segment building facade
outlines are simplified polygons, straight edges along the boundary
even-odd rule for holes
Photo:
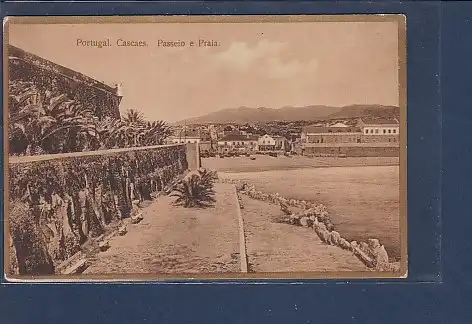
[[[400,129],[398,120],[394,119],[382,119],[360,119],[356,127],[354,127],[339,123],[332,126],[308,126],[303,128],[301,135],[301,150],[303,155],[335,155],[358,156],[399,156],[399,149]]]
[[[195,143],[199,143],[203,140],[201,138],[200,132],[188,130],[177,130],[168,140],[170,144],[180,144]]]
[[[267,134],[264,135],[258,138],[258,143],[259,151],[274,151],[276,146],[276,139],[271,136]]]
[[[231,134],[222,137],[218,141],[218,152],[221,153],[237,152],[244,153],[252,153],[258,150],[258,136],[249,135],[235,134]]]
[[[397,119],[370,119],[364,118],[359,121],[359,125],[361,129],[362,135],[362,142],[367,143],[380,143],[384,142],[397,143],[399,142],[400,130],[399,123]]]

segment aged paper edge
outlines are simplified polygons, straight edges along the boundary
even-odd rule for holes
[[[402,14],[348,14],[344,15],[210,15],[204,16],[180,15],[158,16],[9,16],[4,18],[3,25],[4,34],[3,43],[3,83],[4,107],[3,111],[4,125],[8,125],[8,48],[9,24],[68,24],[155,23],[277,23],[344,22],[396,22],[398,26],[399,91],[400,119],[400,215],[400,237],[401,251],[400,272],[377,272],[373,271],[357,272],[353,271],[329,272],[288,272],[266,273],[233,273],[183,274],[148,274],[68,275],[28,276],[11,276],[6,274],[9,262],[9,244],[5,243],[8,237],[8,190],[9,183],[8,170],[8,128],[4,127],[4,229],[4,278],[10,282],[44,283],[55,282],[112,282],[173,281],[205,280],[206,281],[239,279],[245,280],[256,279],[295,279],[289,281],[312,279],[375,279],[379,278],[392,279],[408,278],[407,227],[407,133],[406,88],[406,16]]]

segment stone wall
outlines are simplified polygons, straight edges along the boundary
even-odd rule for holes
[[[350,147],[305,147],[303,155],[315,155],[319,154],[334,155],[338,155],[342,154],[351,157],[395,157],[399,156],[399,147],[378,147],[356,146]]]
[[[370,269],[377,271],[399,272],[399,263],[391,263],[384,247],[377,239],[372,238],[365,242],[349,242],[340,235],[335,229],[325,205],[309,201],[293,199],[283,197],[278,194],[271,194],[256,190],[255,186],[245,181],[223,178],[217,180],[221,182],[235,184],[237,189],[238,193],[246,195],[251,198],[281,206],[281,213],[286,214],[282,221],[288,224],[312,228],[322,242],[350,251]],[[291,212],[288,207],[302,208],[301,212]],[[240,204],[242,210],[244,207],[240,198]]]
[[[188,166],[189,171],[190,170],[198,170],[201,166],[200,148],[198,143],[187,143],[186,146],[186,154]]]
[[[119,105],[121,101],[121,97],[117,94],[117,89],[77,72],[52,62],[13,46],[9,44],[8,49],[9,63],[8,67],[9,71],[9,80],[19,80],[32,82],[42,93],[47,91],[60,94],[64,93],[68,95],[68,98],[72,99],[79,103],[84,107],[94,111],[94,115],[101,119],[106,116],[118,119],[120,118]]]
[[[131,216],[134,201],[150,200],[157,193],[163,190],[177,177],[185,172],[188,168],[186,149],[184,145],[163,146],[109,150],[105,151],[28,157],[9,160],[9,180],[8,225],[17,257],[19,274],[42,275],[54,273],[56,266],[81,250],[82,244],[105,233],[107,229],[121,223],[121,221]]]

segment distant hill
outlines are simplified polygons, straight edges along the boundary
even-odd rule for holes
[[[261,107],[257,108],[242,107],[225,109],[202,116],[188,119],[177,122],[174,124],[198,124],[213,123],[217,124],[222,123],[235,123],[242,124],[247,123],[275,121],[283,121],[314,120],[333,119],[352,118],[366,116],[387,117],[399,115],[399,108],[393,106],[371,105],[353,105],[342,107],[336,107],[320,105],[312,105],[314,106],[296,107],[287,106],[278,109]]]
[[[399,118],[400,114],[400,108],[395,106],[371,105],[351,105],[343,107],[338,111],[329,115],[328,118],[331,119],[353,118],[366,116],[375,117],[381,117],[386,118],[391,117],[395,117]]]

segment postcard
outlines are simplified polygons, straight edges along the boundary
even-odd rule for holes
[[[371,15],[56,17],[7,17],[4,22],[4,50],[5,262],[5,277],[11,281],[60,280],[123,280],[269,278],[403,278],[407,276],[406,167],[406,27],[404,15]]]

